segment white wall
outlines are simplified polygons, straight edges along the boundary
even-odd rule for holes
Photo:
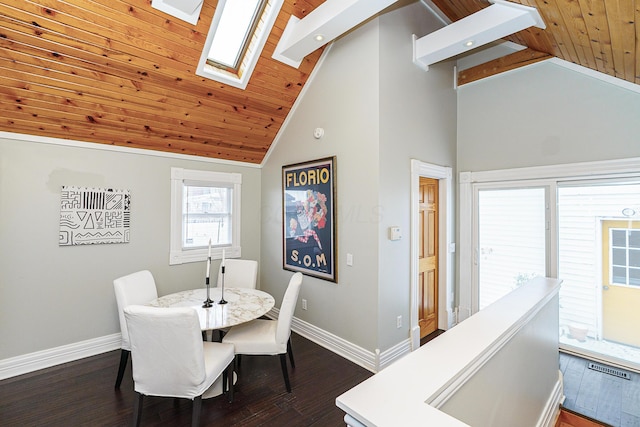
[[[400,242],[389,242],[386,237],[388,225],[400,225],[405,233],[409,233],[410,211],[410,160],[414,158],[447,166],[453,165],[455,158],[455,93],[452,88],[452,65],[436,66],[428,73],[417,68],[411,61],[411,33],[425,34],[439,25],[420,3],[414,2],[405,7],[395,7],[334,42],[292,115],[263,169],[262,276],[263,288],[281,299],[290,273],[282,269],[281,190],[281,167],[288,164],[335,155],[337,159],[337,219],[338,282],[334,283],[305,276],[300,296],[308,300],[308,310],[304,311],[298,305],[295,316],[368,351],[384,350],[408,338],[410,285],[409,276],[409,239],[407,234]],[[319,140],[312,138],[315,127],[325,128],[325,136]],[[403,328],[396,329],[396,315],[403,315]],[[353,266],[346,266],[346,253],[353,253]]]
[[[458,89],[458,171],[477,171],[636,157],[640,156],[640,93],[631,91],[548,61],[547,61],[465,85]]]
[[[148,269],[154,274],[160,295],[204,285],[204,262],[169,266],[170,168],[177,167],[242,173],[242,245],[243,257],[256,259],[260,258],[260,168],[214,163],[209,161],[187,160],[187,156],[159,156],[133,149],[127,152],[96,149],[100,145],[90,145],[86,148],[30,142],[15,134],[16,139],[0,138],[0,314],[0,360],[117,333],[119,329],[115,299],[112,282],[114,278],[142,269]],[[131,193],[131,234],[130,243],[63,247],[58,246],[61,185],[128,189]]]

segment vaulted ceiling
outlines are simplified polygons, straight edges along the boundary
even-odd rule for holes
[[[531,49],[514,55],[511,59],[506,58],[481,66],[474,71],[467,72],[483,76],[499,70],[509,64],[516,66],[535,58],[545,58],[546,54],[640,85],[640,27],[636,23],[640,17],[640,0],[517,0],[513,2],[536,8],[547,26],[544,30],[534,27],[519,32],[505,39]],[[492,4],[486,0],[431,0],[450,20],[455,22]]]
[[[286,0],[246,91],[197,76],[195,71],[217,3],[213,0],[205,0],[197,25],[191,25],[152,8],[149,0],[0,0],[0,130],[19,133],[109,144],[254,163],[262,160],[321,54],[319,50],[306,57],[298,70],[270,58],[290,16],[304,17],[324,0]]]
[[[308,55],[297,69],[270,58],[291,15],[304,18],[324,0],[286,0],[246,90],[238,89],[194,75],[217,1],[205,0],[198,23],[194,26],[152,8],[148,0],[0,0],[0,130],[10,132],[124,146],[253,163],[262,161],[320,56],[322,48]],[[537,8],[546,24],[545,30],[534,27],[510,36],[508,40],[530,48],[462,72],[458,82],[463,83],[553,56],[638,84],[640,80],[640,28],[635,23],[640,13],[640,0],[517,0],[513,2]],[[492,4],[485,0],[430,0],[453,22]]]

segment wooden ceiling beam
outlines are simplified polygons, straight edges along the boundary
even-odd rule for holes
[[[529,49],[525,49],[511,54],[458,72],[457,83],[460,86],[488,77],[548,59],[553,57],[549,54]]]

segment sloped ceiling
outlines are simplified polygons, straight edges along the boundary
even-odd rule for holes
[[[522,61],[527,56],[545,58],[547,54],[636,84],[640,84],[640,27],[636,23],[640,15],[640,0],[516,0],[512,2],[536,8],[546,24],[545,30],[534,27],[519,32],[506,39],[529,48],[527,52],[518,55]],[[451,21],[455,22],[491,4],[488,0],[431,0]],[[501,66],[497,61],[468,73],[477,73],[481,76],[500,70]],[[514,62],[503,58],[502,65]]]
[[[291,14],[303,19],[324,0],[286,0],[246,90],[237,89],[195,75],[195,70],[217,2],[205,0],[197,25],[190,25],[153,8],[148,0],[0,0],[0,130],[10,132],[116,145],[253,163],[261,162],[322,53],[322,48],[306,56],[298,70],[270,58]],[[639,29],[635,23],[640,13],[640,0],[517,0],[513,2],[538,8],[548,28],[543,30],[533,27],[510,36],[509,40],[530,48],[516,54],[460,72],[460,84],[553,56],[638,84],[640,80]],[[453,22],[492,4],[485,0],[425,0],[425,4],[434,4]]]
[[[0,130],[19,133],[109,144],[253,163],[261,162],[321,54],[321,49],[308,55],[297,70],[270,58],[291,14],[302,19],[323,0],[286,0],[246,90],[237,89],[194,75],[217,2],[213,0],[205,0],[197,25],[192,25],[152,8],[149,0],[0,0]]]

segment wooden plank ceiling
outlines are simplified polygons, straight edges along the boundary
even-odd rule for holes
[[[291,14],[303,18],[324,0],[286,0],[246,90],[242,90],[194,75],[217,2],[213,0],[205,0],[198,24],[194,26],[152,8],[150,0],[0,0],[0,130],[4,131],[156,150],[254,163],[261,162],[321,54],[321,50],[314,52],[296,69],[272,59],[271,55]]]
[[[640,0],[512,0],[512,2],[536,8],[547,26],[544,30],[532,27],[508,37],[507,40],[531,48],[526,52],[514,56],[512,61],[505,58],[470,70],[460,76],[462,83],[500,71],[505,67],[512,67],[514,63],[522,65],[527,62],[523,56],[531,60],[546,59],[546,54],[640,85],[640,27],[636,23],[640,17]],[[488,0],[431,0],[450,20],[454,22],[491,5]]]
[[[246,90],[242,90],[194,75],[217,1],[205,0],[198,24],[194,26],[153,9],[149,0],[0,0],[0,130],[4,131],[147,149],[253,163],[261,162],[320,56],[321,49],[306,57],[298,70],[270,58],[291,14],[302,19],[325,0],[286,0]],[[547,26],[545,30],[533,27],[510,36],[508,40],[529,47],[524,51],[462,72],[458,82],[463,83],[553,56],[638,84],[640,80],[640,28],[635,23],[640,15],[640,0],[513,0],[539,10]],[[430,0],[454,22],[491,4],[487,0]]]

